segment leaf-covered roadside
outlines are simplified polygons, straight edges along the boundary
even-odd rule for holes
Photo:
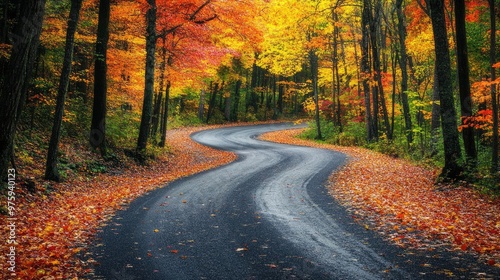
[[[331,194],[352,212],[354,217],[363,221],[367,229],[372,228],[397,245],[424,250],[432,250],[437,246],[449,246],[453,249],[476,254],[489,265],[500,267],[500,201],[480,194],[465,186],[433,185],[438,172],[417,166],[405,160],[394,158],[361,148],[353,147],[343,147],[303,140],[296,137],[301,133],[301,129],[266,133],[260,138],[270,141],[329,149],[346,153],[350,159],[348,163],[331,177],[329,187]]]
[[[7,270],[7,253],[11,245],[4,242],[0,245],[0,271],[1,279],[72,279],[84,274],[93,260],[86,253],[86,247],[99,226],[111,217],[112,213],[124,206],[136,197],[176,179],[231,162],[236,158],[235,154],[212,149],[196,143],[189,138],[190,134],[208,127],[185,128],[169,131],[167,139],[171,153],[166,158],[155,161],[148,166],[134,166],[116,173],[100,174],[92,178],[78,177],[53,186],[54,191],[46,195],[33,194],[20,187],[16,188],[16,242],[16,278],[11,277]],[[7,219],[2,219],[1,226],[2,236],[8,236]]]

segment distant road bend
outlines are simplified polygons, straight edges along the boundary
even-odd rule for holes
[[[224,128],[199,132],[191,136],[195,141],[216,148],[235,152],[240,157],[233,163],[173,182],[166,187],[152,192],[134,201],[127,210],[120,212],[103,230],[100,236],[100,245],[94,248],[95,259],[101,264],[96,269],[96,274],[103,279],[329,279],[402,279],[417,278],[418,272],[400,269],[389,256],[395,256],[394,251],[380,239],[374,238],[372,233],[353,223],[349,215],[328,194],[324,184],[330,174],[345,162],[345,155],[325,150],[272,143],[258,140],[257,136],[265,132],[292,128],[291,124],[275,124]]]

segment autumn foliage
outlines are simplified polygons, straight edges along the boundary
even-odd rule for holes
[[[130,201],[146,192],[165,185],[173,180],[233,161],[236,157],[229,152],[217,151],[196,143],[189,138],[190,134],[203,128],[187,128],[169,132],[170,154],[149,166],[140,166],[134,165],[128,169],[90,177],[76,177],[63,183],[51,185],[50,190],[46,190],[46,194],[41,195],[28,192],[25,188],[19,187],[16,202],[16,255],[16,270],[18,279],[72,279],[92,272],[90,268],[94,261],[87,253],[87,249],[99,226],[103,225],[117,210],[125,207]],[[8,279],[10,274],[6,268],[7,256],[2,253],[0,260],[1,279]],[[1,219],[2,236],[8,236],[7,219]],[[9,244],[2,242],[0,252],[8,252]]]

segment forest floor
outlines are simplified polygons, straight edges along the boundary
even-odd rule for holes
[[[21,161],[16,171],[15,208],[13,215],[1,221],[2,235],[16,242],[11,245],[4,241],[0,246],[0,278],[33,279],[75,279],[87,273],[94,261],[86,249],[100,227],[106,223],[117,210],[125,208],[129,202],[147,192],[162,186],[176,179],[194,174],[235,160],[236,156],[231,153],[212,149],[196,143],[190,139],[189,134],[217,126],[175,129],[168,132],[169,152],[159,156],[147,166],[140,166],[130,160],[109,166],[105,173],[96,173],[94,167],[89,164],[76,166],[77,172],[71,172],[62,184],[42,180],[43,155],[30,161]],[[481,260],[500,269],[500,200],[494,200],[465,187],[434,185],[435,171],[416,166],[404,160],[391,158],[362,148],[340,147],[295,138],[302,130],[298,129],[267,134],[263,136],[265,140],[337,150],[349,155],[350,160],[340,171],[332,175],[330,188],[332,195],[352,211],[353,218],[365,225],[366,230],[375,230],[391,241],[402,246],[430,250],[438,246],[447,246],[452,250],[463,250],[479,256]],[[73,143],[63,143],[61,150],[68,162],[94,162],[96,155]],[[15,278],[9,269],[15,264]]]

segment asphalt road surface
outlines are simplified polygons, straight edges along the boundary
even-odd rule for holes
[[[467,266],[469,259],[449,253],[409,253],[387,243],[374,233],[353,222],[351,216],[331,198],[324,186],[329,175],[347,160],[344,154],[318,149],[278,144],[257,140],[257,136],[265,132],[290,128],[290,123],[226,128],[199,132],[192,136],[195,141],[220,149],[236,152],[239,158],[231,164],[176,181],[161,189],[149,193],[131,203],[127,210],[119,212],[102,231],[92,250],[97,262],[95,278],[104,279],[365,279],[438,279],[453,276],[467,277],[481,273],[480,268]]]

